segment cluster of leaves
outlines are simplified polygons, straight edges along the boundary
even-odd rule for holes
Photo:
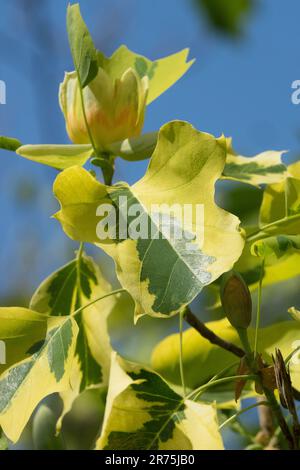
[[[152,368],[127,362],[112,349],[106,322],[112,311],[122,309],[123,296],[130,295],[135,303],[135,322],[143,315],[166,318],[176,314],[181,318],[185,309],[206,286],[218,287],[218,278],[233,268],[242,273],[253,291],[262,283],[269,284],[297,276],[300,268],[300,163],[287,167],[281,162],[282,152],[268,151],[251,158],[238,155],[233,149],[231,139],[200,132],[187,122],[175,121],[165,124],[157,133],[141,134],[146,106],[179,79],[193,63],[186,62],[188,50],[153,62],[122,47],[109,58],[97,51],[76,4],[68,7],[67,24],[75,71],[67,75],[60,89],[60,104],[66,119],[67,130],[73,145],[23,145],[15,139],[0,137],[1,148],[12,151],[23,157],[60,170],[54,182],[54,194],[62,207],[55,216],[68,236],[81,243],[75,259],[48,277],[35,292],[28,307],[0,308],[0,339],[6,342],[8,363],[0,366],[0,427],[10,440],[16,443],[38,404],[50,394],[59,393],[63,402],[63,410],[57,424],[58,432],[66,414],[70,411],[75,400],[84,390],[93,389],[107,390],[105,416],[96,449],[223,449],[223,444],[218,422],[218,410],[236,409],[236,405],[223,389],[211,399],[208,388],[234,381],[242,375],[226,377],[232,368],[233,356],[205,339],[194,329],[168,337],[155,347],[152,358]],[[187,250],[180,241],[161,236],[150,239],[99,240],[96,234],[97,208],[102,202],[114,206],[122,217],[125,209],[118,201],[120,196],[126,197],[129,207],[137,202],[142,209],[141,216],[154,231],[165,234],[152,216],[150,208],[154,204],[204,205],[204,228],[193,214],[185,222],[193,236],[193,251]],[[239,218],[221,208],[215,202],[215,185],[218,180],[230,180],[265,188],[257,226],[241,228]],[[260,331],[259,349],[264,361],[269,361],[277,346],[285,357],[289,356],[300,332],[299,317],[293,309],[294,320],[274,325]],[[125,183],[111,184],[117,156],[130,162],[151,158],[145,176],[131,187]],[[95,244],[113,258],[121,288],[114,291],[94,261],[84,253],[84,243]],[[211,331],[236,346],[242,346],[236,327],[224,319],[208,325]],[[290,369],[293,386],[300,389],[299,368],[295,363]],[[103,171],[104,183],[96,179],[95,172],[83,168],[89,162]],[[257,339],[257,329],[249,330],[250,349]],[[248,386],[241,396],[255,396],[259,391]]]

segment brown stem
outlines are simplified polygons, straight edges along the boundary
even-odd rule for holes
[[[290,449],[295,449],[293,436],[287,424],[279,404],[278,403],[273,392],[265,387],[264,388],[264,393],[271,407],[278,424],[288,444]]]
[[[213,344],[217,345],[222,348],[230,352],[240,358],[245,357],[245,352],[239,347],[219,337],[194,315],[188,307],[185,308],[184,318],[187,323],[199,332],[199,334]]]
[[[255,436],[255,441],[259,443],[264,447],[270,449],[270,443],[275,431],[274,426],[274,422],[272,410],[270,406],[262,405],[258,407],[258,411],[259,419],[260,429],[259,433]],[[257,402],[265,402],[266,398],[262,396],[257,398]],[[272,448],[276,447],[272,441]]]

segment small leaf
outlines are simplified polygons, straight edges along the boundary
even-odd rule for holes
[[[75,165],[83,166],[93,154],[93,150],[91,145],[26,145],[19,148],[18,147],[17,154],[29,160],[62,170]]]
[[[22,145],[20,141],[16,139],[8,137],[0,136],[0,149],[2,149],[15,152],[18,148]]]
[[[213,406],[185,400],[171,389],[165,381],[158,375],[150,370],[134,364],[129,363],[114,355],[112,361],[110,384],[108,395],[105,421],[101,436],[97,443],[97,449],[110,450],[210,450],[223,450],[223,444],[218,428],[216,411]]]
[[[300,253],[300,235],[278,235],[271,237],[265,238],[253,243],[251,247],[251,253],[255,256],[266,258],[272,256],[277,259],[288,256],[294,253]]]
[[[294,176],[290,176],[280,183],[269,185],[265,189],[259,217],[259,221],[260,229],[270,235],[284,234],[291,235],[298,235],[300,230],[300,174],[299,178]],[[291,174],[291,167],[287,167],[290,174]],[[271,228],[267,226],[271,224]]]
[[[260,278],[262,261],[260,258],[266,256],[264,265],[263,280],[263,286],[271,285],[282,282],[300,275],[300,251],[292,247],[292,245],[284,243],[282,247],[287,247],[287,251],[279,250],[277,237],[270,237],[262,238],[256,242],[250,240],[246,242],[242,255],[233,268],[241,273],[252,291],[256,289]],[[290,235],[277,235],[279,237],[290,238]],[[256,254],[253,252],[255,248]],[[255,231],[259,230],[258,227]]]
[[[90,34],[81,16],[79,4],[68,5],[67,16],[67,28],[70,46],[76,71],[82,88],[84,88],[97,76],[98,70],[98,64],[97,53]]]

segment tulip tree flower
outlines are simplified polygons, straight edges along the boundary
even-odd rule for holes
[[[128,68],[121,77],[113,80],[105,70],[100,67],[97,76],[83,91],[85,111],[89,128],[97,148],[105,150],[109,144],[132,137],[140,136],[143,126],[148,90],[148,76],[140,77],[134,69]],[[65,79],[60,88],[59,98],[61,107],[66,121],[66,126],[69,137],[76,144],[85,144],[90,142],[90,138],[84,118],[76,71],[65,75]]]
[[[157,132],[142,134],[146,106],[162,94],[184,75],[191,66],[194,61],[186,61],[190,50],[186,49],[169,56],[152,62],[146,58],[131,51],[126,46],[122,46],[109,58],[105,57],[101,52],[97,51],[98,67],[98,72],[96,76],[82,91],[88,130],[84,117],[77,72],[65,73],[65,78],[59,89],[59,102],[66,121],[67,132],[74,145],[26,145],[19,148],[16,152],[25,158],[60,169],[64,169],[74,165],[84,165],[94,154],[93,143],[99,152],[106,152],[130,160],[137,160],[150,157],[155,147],[157,139]]]
[[[16,152],[23,157],[62,170],[75,165],[83,166],[92,156],[91,162],[101,167],[106,184],[111,184],[110,174],[114,166],[114,158],[118,156],[133,161],[149,158],[153,153],[157,140],[157,132],[142,135],[146,106],[159,96],[183,76],[191,66],[194,61],[187,61],[189,50],[185,50],[153,62],[129,50],[126,46],[122,46],[109,58],[96,49],[88,29],[81,15],[79,4],[71,4],[67,10],[67,28],[71,52],[76,71],[65,74],[65,78],[59,89],[59,102],[66,121],[66,130],[73,145],[34,145],[16,146]],[[10,145],[6,138],[5,147]]]

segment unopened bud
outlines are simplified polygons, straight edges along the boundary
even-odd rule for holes
[[[251,322],[252,310],[252,304],[251,295],[247,285],[240,274],[236,272],[231,272],[225,276],[221,289],[221,300],[224,311],[228,319],[232,326],[238,329],[244,329],[248,328]]]

